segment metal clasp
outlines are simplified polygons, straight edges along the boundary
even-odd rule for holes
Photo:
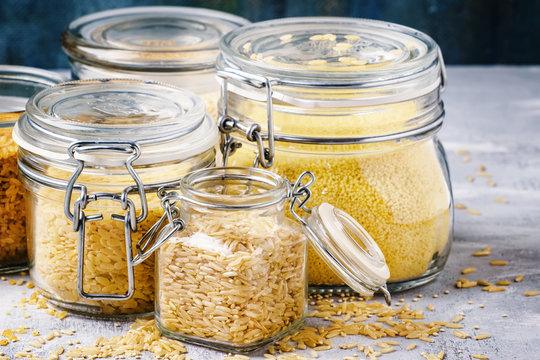
[[[310,187],[315,181],[315,177],[313,173],[309,171],[304,171],[298,178],[295,183],[289,183],[289,192],[288,196],[291,201],[290,202],[289,209],[294,218],[302,224],[307,225],[305,221],[301,216],[296,213],[295,209],[302,210],[310,214],[311,214],[311,210],[305,206],[310,199],[312,195]]]
[[[441,92],[444,91],[447,85],[447,74],[445,64],[442,53],[442,52],[439,46],[438,51],[438,60],[440,64],[441,68],[441,79],[440,90]]]
[[[167,193],[167,187],[163,187],[158,190],[157,195],[161,200],[161,204],[165,211],[161,218],[146,232],[136,245],[137,254],[132,261],[133,265],[136,265],[142,262],[147,258],[166,241],[175,234],[184,230],[185,226],[184,222],[180,217],[180,210],[176,205],[180,198],[176,192]],[[166,219],[168,223],[163,225]]]
[[[64,212],[66,216],[73,224],[73,229],[79,233],[78,250],[77,285],[79,295],[84,299],[101,300],[123,300],[128,299],[134,294],[134,273],[132,259],[132,251],[131,232],[137,231],[137,224],[145,219],[148,213],[144,184],[133,168],[133,162],[141,155],[141,149],[136,143],[130,142],[106,141],[79,141],[70,145],[68,152],[69,157],[78,163],[77,169],[68,181],[64,203]],[[102,220],[104,215],[100,214],[86,216],[84,211],[89,203],[103,199],[115,201],[120,203],[122,209],[127,211],[124,215],[118,214],[112,214],[111,219],[124,222],[124,226],[128,280],[128,291],[124,294],[92,294],[84,291],[84,261],[85,239],[85,222]],[[137,186],[126,187],[121,194],[101,193],[89,194],[86,185],[76,183],[85,166],[84,160],[76,158],[76,154],[86,155],[98,151],[108,151],[128,155],[128,159],[123,162]],[[128,196],[130,191],[138,190],[141,204],[141,213],[137,218],[135,204]],[[73,189],[78,189],[81,194],[74,204],[72,212],[70,207]]]
[[[221,97],[222,99],[222,109],[218,122],[219,128],[224,136],[222,136],[222,150],[224,153],[223,165],[226,166],[226,162],[230,153],[234,152],[236,148],[242,145],[232,141],[229,133],[236,131],[244,134],[249,141],[257,143],[258,153],[255,163],[259,163],[264,168],[268,168],[272,166],[275,154],[274,137],[273,110],[273,96],[272,83],[267,77],[250,74],[240,70],[231,68],[226,68],[215,73],[222,79]],[[253,123],[246,123],[229,115],[228,108],[228,79],[233,79],[254,87],[259,89],[266,88],[267,131],[265,135],[262,131],[259,124]],[[269,146],[265,147],[263,140],[267,140]],[[231,151],[226,154],[225,151]]]

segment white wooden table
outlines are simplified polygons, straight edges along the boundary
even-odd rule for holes
[[[435,306],[435,312],[425,311],[427,320],[450,320],[459,313],[466,314],[462,323],[470,334],[489,333],[491,338],[484,340],[460,339],[452,335],[451,331],[441,332],[433,344],[417,341],[418,348],[406,353],[404,347],[412,341],[397,337],[400,351],[384,355],[379,359],[422,359],[421,352],[436,353],[444,349],[447,359],[470,359],[472,354],[485,354],[491,359],[540,359],[540,296],[526,297],[523,292],[530,290],[540,290],[540,67],[507,67],[461,66],[448,68],[449,85],[443,96],[447,113],[445,124],[440,136],[447,150],[451,171],[455,201],[481,212],[479,216],[460,210],[455,211],[455,239],[449,261],[443,273],[434,281],[420,288],[394,295],[394,304],[400,297],[410,302],[418,294],[424,295],[420,301],[411,303],[412,307],[426,309],[428,302]],[[130,322],[96,320],[71,315],[63,320],[56,319],[41,311],[27,310],[29,318],[22,317],[25,310],[11,306],[32,291],[0,280],[0,330],[27,325],[45,335],[56,329],[66,328],[78,330],[74,336],[65,336],[50,341],[41,349],[32,349],[33,353],[46,357],[48,350],[55,349],[61,344],[68,348],[68,341],[90,344],[99,336],[109,337],[126,332]],[[466,289],[454,288],[462,268],[475,266],[478,270],[467,278],[491,281],[512,280],[519,274],[526,275],[521,283],[512,283],[505,292],[489,293],[478,287]],[[8,358],[13,358],[15,353],[26,349],[33,336],[29,333],[18,335],[19,341],[0,348]],[[222,359],[225,354],[196,346],[186,345],[191,359]],[[341,350],[336,347],[333,351],[319,352],[320,359],[341,359],[359,352],[355,350]],[[335,345],[356,342],[374,346],[375,341],[361,336],[331,339]],[[475,176],[479,165],[485,166],[496,186],[489,186],[488,179]],[[471,253],[487,246],[492,246],[492,255],[484,258],[472,257]],[[489,262],[496,259],[508,260],[508,265],[500,267],[489,266]],[[470,162],[462,162],[464,155],[457,154],[459,149],[470,150]],[[262,359],[266,349],[250,354],[252,359]],[[494,197],[507,198],[509,203],[494,202]],[[315,325],[322,321],[309,318],[306,324]],[[468,174],[476,177],[474,182],[466,181]],[[142,359],[152,359],[151,354],[144,354]],[[435,300],[432,294],[440,294]]]

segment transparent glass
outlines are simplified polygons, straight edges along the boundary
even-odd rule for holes
[[[218,70],[233,74],[227,78],[227,90],[220,109],[239,124],[228,135],[242,146],[229,156],[228,166],[252,166],[259,149],[241,129],[253,129],[252,124],[259,124],[263,139],[268,131],[267,84],[272,86],[272,116],[275,144],[275,152],[270,170],[290,179],[296,178],[302,170],[310,170],[317,180],[312,187],[313,197],[309,206],[327,202],[350,214],[374,239],[383,253],[390,270],[389,291],[398,291],[417,286],[432,280],[443,268],[451,248],[453,219],[451,186],[444,151],[436,136],[442,124],[444,111],[440,94],[445,82],[444,65],[437,44],[428,36],[411,28],[383,22],[343,18],[290,18],[253,24],[231,32],[221,42],[222,54],[217,63]],[[316,291],[350,291],[310,247],[308,254],[308,277],[310,289]],[[263,146],[270,146],[265,138]]]
[[[61,77],[54,73],[38,69],[18,66],[0,65],[0,162],[1,166],[0,179],[0,273],[14,272],[24,270],[28,268],[25,222],[25,205],[23,197],[24,189],[18,178],[17,161],[17,146],[13,140],[11,134],[15,123],[24,110],[27,99],[36,92],[61,81]]]
[[[425,134],[391,141],[367,144],[333,145],[299,144],[277,141],[275,157],[271,170],[289,179],[294,179],[306,168],[315,174],[316,182],[312,187],[313,197],[311,201],[312,206],[327,202],[339,207],[358,221],[374,239],[383,252],[391,274],[387,286],[391,292],[420,285],[434,278],[442,269],[448,257],[452,236],[452,197],[447,165],[443,149],[435,135],[435,130]],[[361,109],[365,114],[360,115],[360,109],[351,109],[347,115],[343,110],[335,115],[325,109],[303,109],[280,106],[274,106],[274,119],[276,128],[295,127],[304,133],[319,135],[322,128],[316,124],[331,123],[337,126],[324,132],[340,132],[371,131],[370,122],[376,127],[381,127],[380,118],[386,116],[405,121],[424,111],[416,107],[422,102],[413,101],[385,107],[379,114],[373,109]],[[342,290],[343,281],[331,271],[322,259],[310,247],[308,255],[308,275],[310,287],[323,291]],[[243,146],[230,156],[228,164],[232,166],[249,166],[253,164],[257,149],[255,145],[234,133],[235,140]],[[246,99],[229,103],[232,113],[254,122],[264,116],[265,106]]]
[[[153,257],[133,268],[133,292],[130,296],[130,272],[138,240],[160,217],[160,204],[155,195],[157,188],[166,184],[178,183],[185,174],[196,169],[214,166],[218,138],[216,126],[211,118],[205,114],[202,100],[196,95],[168,85],[131,80],[95,80],[63,83],[34,95],[27,103],[26,112],[17,122],[13,135],[19,146],[19,166],[24,187],[27,210],[26,218],[31,276],[36,285],[53,304],[71,311],[90,315],[113,316],[148,314],[153,311],[154,295]],[[133,174],[137,176],[145,190],[145,197],[148,209],[146,218],[137,219],[135,228],[124,220],[141,216],[142,205],[140,188]],[[68,181],[77,175],[68,208],[64,204],[68,194]],[[139,156],[132,162],[128,161],[136,152]],[[126,200],[126,207],[122,199],[125,194],[133,206]],[[77,225],[76,218],[87,219]],[[80,273],[81,263],[84,276]]]
[[[78,254],[80,250],[78,246],[79,233],[73,230],[73,224],[64,214],[65,187],[55,188],[39,181],[40,176],[57,179],[67,182],[72,174],[73,169],[61,169],[28,152],[20,151],[19,160],[31,169],[31,176],[23,176],[27,212],[26,216],[31,278],[40,290],[54,305],[73,312],[91,315],[115,316],[124,315],[144,315],[152,312],[154,305],[154,262],[153,257],[134,267],[134,280],[135,290],[133,296],[126,300],[90,300],[82,298],[78,292],[77,279]],[[87,216],[102,214],[104,219],[85,223],[84,274],[84,290],[89,293],[124,294],[128,289],[127,260],[124,225],[122,221],[115,221],[110,215],[124,213],[118,201],[100,200],[89,204],[85,210]],[[189,159],[165,165],[147,166],[135,169],[145,184],[156,184],[176,181],[191,170],[214,165],[215,153],[213,149]],[[133,180],[124,168],[88,169],[78,182],[87,186],[90,193],[121,193],[126,186],[133,185]],[[146,193],[148,216],[143,222],[138,224],[136,232],[130,233],[134,257],[136,251],[135,246],[145,232],[160,218],[161,208],[154,189]],[[139,216],[141,207],[136,191],[130,198],[134,201]],[[72,204],[80,195],[78,191],[73,194]]]
[[[207,102],[208,111],[215,119],[216,115],[216,102],[219,97],[219,86],[215,78],[215,60],[219,52],[218,45],[221,36],[233,29],[248,23],[246,19],[223,12],[208,9],[173,6],[149,6],[124,8],[93,13],[74,20],[61,35],[63,49],[69,57],[74,78],[79,79],[118,78],[128,78],[166,82],[195,92]]]
[[[182,195],[180,214],[186,225],[185,230],[166,241],[159,249],[156,259],[157,292],[156,301],[156,326],[167,336],[225,351],[246,352],[281,338],[296,330],[302,325],[307,309],[306,252],[306,238],[297,224],[285,217],[287,197],[287,183],[279,177],[267,171],[249,168],[217,168],[198,171],[187,176],[182,180],[180,190]]]

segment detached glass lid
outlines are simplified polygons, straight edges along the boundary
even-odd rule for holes
[[[28,100],[25,114],[18,121],[14,131],[14,138],[20,147],[42,156],[61,161],[69,161],[68,148],[72,143],[80,141],[107,141],[116,142],[120,141],[136,143],[142,150],[142,156],[137,160],[137,164],[150,164],[186,158],[199,154],[214,147],[219,138],[218,130],[210,116],[206,115],[204,102],[196,95],[171,85],[135,80],[122,80],[96,80],[78,81],[63,83],[39,92]],[[110,152],[104,151],[92,157],[92,161],[99,164],[101,158],[109,164],[114,159]]]
[[[262,75],[272,79],[279,79],[279,84],[344,85],[353,83],[364,87],[379,86],[388,81],[405,80],[422,75],[433,67],[437,76],[440,72],[439,48],[436,43],[426,34],[404,26],[385,22],[361,19],[343,18],[306,17],[273,20],[249,25],[239,30],[232,31],[223,38],[221,48],[225,63],[250,73]]]
[[[100,12],[84,16],[72,22],[62,34],[61,40],[64,51],[73,59],[81,62],[108,67],[144,71],[184,71],[213,68],[219,51],[218,44],[222,36],[232,30],[249,22],[243,18],[219,11],[198,8],[180,7],[133,7]]]

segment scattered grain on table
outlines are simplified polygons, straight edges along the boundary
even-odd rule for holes
[[[479,251],[473,252],[472,255],[475,256],[489,256],[491,253],[491,247],[489,246]]]

